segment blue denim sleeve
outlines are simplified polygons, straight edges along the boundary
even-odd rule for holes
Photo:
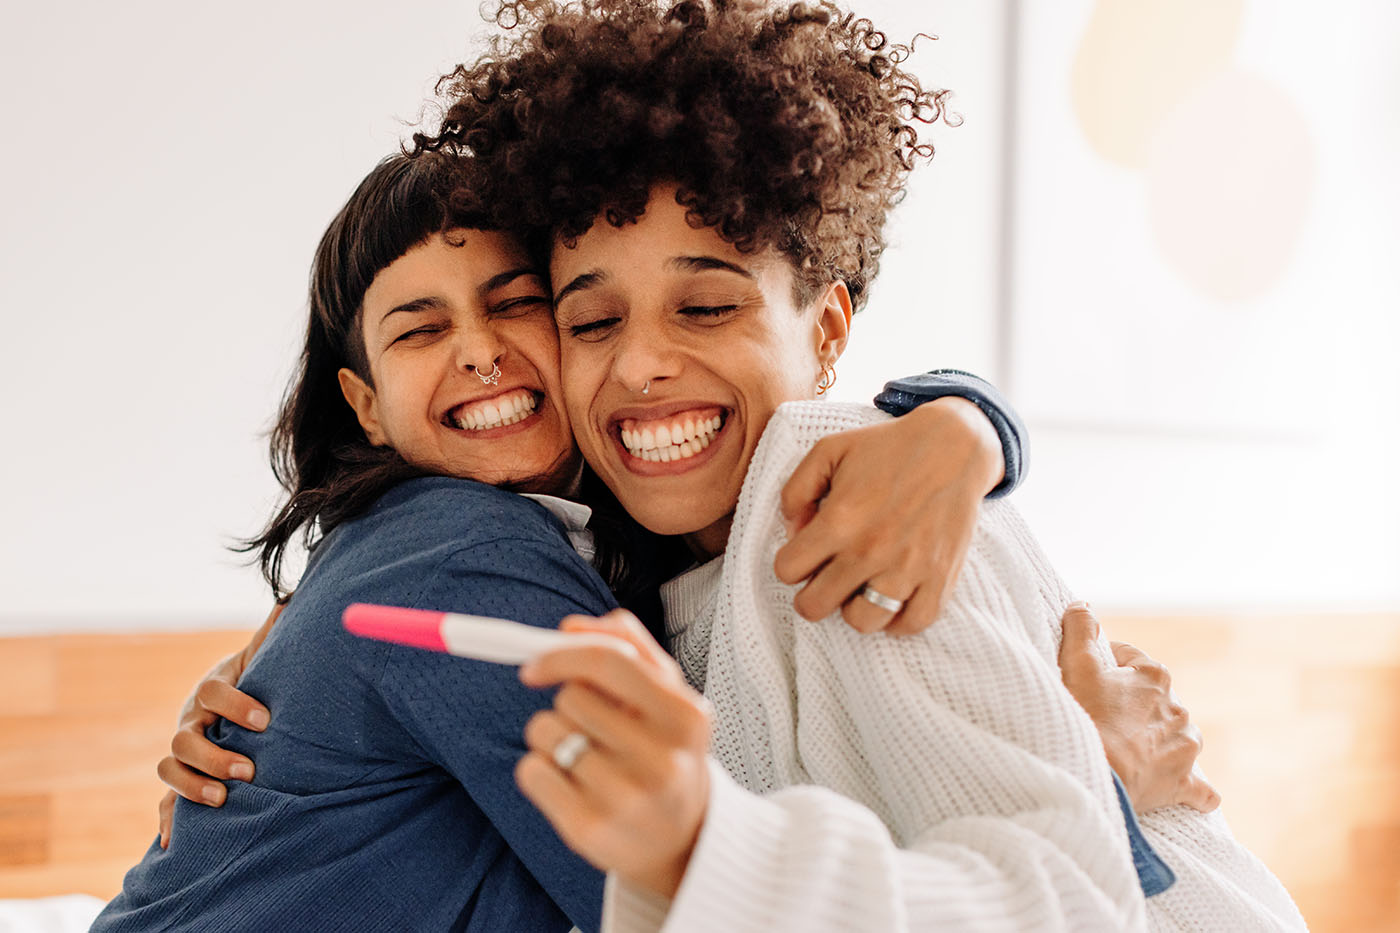
[[[1113,777],[1115,788],[1127,829],[1133,861],[1144,895],[1149,898],[1164,892],[1176,882],[1174,873],[1154,850],[1143,834],[1125,788],[1115,771]]]
[[[1028,470],[1029,441],[1027,431],[1019,416],[995,387],[979,377],[960,370],[942,369],[889,381],[873,403],[882,410],[897,417],[907,413],[922,404],[946,396],[958,396],[971,401],[979,407],[992,423],[1001,441],[1005,464],[1003,481],[988,494],[988,498],[997,498],[1007,495],[1019,485]]]
[[[519,681],[515,668],[412,649],[391,651],[380,684],[407,729],[429,757],[457,778],[522,862],[564,912],[583,932],[599,929],[604,876],[563,844],[545,818],[521,794],[514,783],[514,766],[525,753],[522,730],[531,714],[550,707],[553,693],[528,688]],[[573,613],[600,615],[617,605],[601,579],[558,535],[535,538],[513,537],[474,541],[443,564],[421,594],[420,607],[504,617],[540,627],[554,628],[563,616]]]

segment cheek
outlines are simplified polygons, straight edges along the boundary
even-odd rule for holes
[[[560,349],[560,380],[566,408],[575,421],[580,423],[596,399],[601,381],[599,377],[600,367],[595,354],[590,354],[586,347],[566,347]]]

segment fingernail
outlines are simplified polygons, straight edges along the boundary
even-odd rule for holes
[[[251,763],[247,762],[237,762],[232,764],[229,770],[230,776],[234,779],[247,782],[252,780],[253,776],[253,768]]]
[[[1086,611],[1090,608],[1088,603],[1084,601],[1074,601],[1067,606],[1067,610],[1081,610]]]
[[[535,678],[538,671],[535,662],[531,661],[521,666],[518,671],[519,679],[523,682],[527,683]]]
[[[264,710],[259,709],[251,712],[248,717],[249,725],[256,730],[264,730],[269,725],[270,719],[269,713]]]
[[[202,792],[202,796],[205,801],[210,804],[217,805],[222,802],[224,793],[222,789],[214,786],[206,786]]]

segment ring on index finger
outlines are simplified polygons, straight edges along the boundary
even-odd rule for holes
[[[867,584],[862,590],[860,595],[867,601],[879,608],[892,613],[898,613],[904,606],[904,600],[895,599],[880,592]]]

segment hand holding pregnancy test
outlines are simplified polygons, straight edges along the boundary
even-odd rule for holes
[[[687,684],[679,667],[631,613],[619,609],[598,618],[571,616],[562,621],[559,628],[569,634],[597,633],[620,639],[636,651],[553,650],[520,669],[520,680],[530,687],[557,687],[551,708],[538,711],[525,726],[524,737],[529,752],[517,764],[515,779],[524,796],[537,806],[567,844],[600,870],[617,872],[624,879],[668,898],[675,895],[703,824],[709,797],[708,751],[711,723],[707,702]]]
[[[597,644],[635,657],[637,648],[621,638],[601,632],[567,632],[537,627],[499,618],[357,603],[349,606],[343,613],[343,624],[348,631],[358,636],[501,664],[522,665],[556,649]]]

